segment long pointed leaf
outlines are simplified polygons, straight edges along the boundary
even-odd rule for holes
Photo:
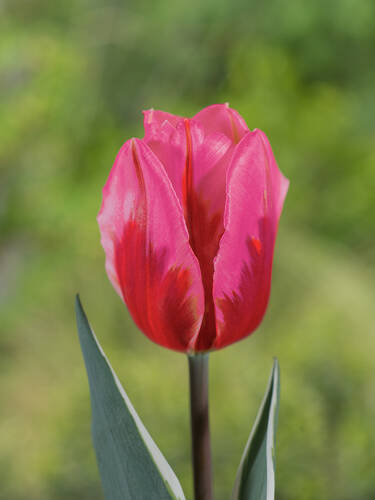
[[[90,388],[92,412],[92,434],[98,465],[106,500],[156,500],[185,499],[184,494],[177,478],[145,428],[120,383],[92,330],[77,295],[76,300],[76,309],[78,332],[87,371]]]
[[[274,500],[275,492],[275,462],[274,457],[275,435],[277,424],[280,388],[279,375],[279,367],[278,362],[275,358],[267,390],[258,413],[256,420],[243,454],[238,471],[232,496],[232,500]]]

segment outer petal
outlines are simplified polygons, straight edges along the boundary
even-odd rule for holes
[[[201,124],[203,127],[206,133],[219,132],[226,135],[230,140],[237,144],[249,130],[244,120],[237,111],[233,109],[227,104],[217,104],[209,106],[203,109],[194,116],[193,120]]]
[[[120,295],[126,303],[137,325],[150,339],[166,347],[181,351],[189,351],[192,340],[199,330],[204,311],[204,297],[200,270],[198,262],[189,245],[189,237],[183,217],[182,210],[164,169],[155,155],[141,140],[133,139],[125,143],[118,155],[108,180],[103,190],[103,202],[98,217],[102,238],[102,242],[106,255],[106,267],[109,277]]]
[[[274,159],[270,145],[264,133],[258,130],[244,136],[237,147],[228,171],[227,184],[227,197],[224,220],[225,231],[220,243],[220,247],[214,265],[214,275],[213,294],[216,313],[217,335],[214,347],[218,349],[239,340],[252,332],[259,324],[266,310],[270,291],[273,254],[278,223],[289,182],[280,172]]]

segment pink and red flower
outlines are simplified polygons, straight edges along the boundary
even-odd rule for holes
[[[260,130],[250,131],[242,117],[227,105],[211,105],[190,119],[155,110],[144,111],[144,139],[130,139],[121,148],[103,191],[103,201],[98,217],[108,276],[119,295],[127,305],[136,324],[154,342],[174,350],[191,353],[220,349],[247,336],[257,328],[266,310],[270,292],[273,254],[278,222],[289,184],[278,168],[266,135]]]

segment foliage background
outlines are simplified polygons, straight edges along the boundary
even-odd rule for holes
[[[156,347],[137,331],[106,277],[96,221],[103,186],[118,149],[127,138],[142,135],[141,110],[153,107],[190,116],[207,104],[227,101],[245,117],[250,128],[262,128],[269,136],[280,167],[292,181],[279,230],[270,307],[264,323],[251,338],[211,356],[211,397],[216,499],[228,499],[238,463],[271,369],[272,356],[278,355],[282,372],[282,397],[277,444],[277,500],[312,500],[318,498],[369,500],[375,497],[375,397],[374,334],[375,110],[375,4],[372,0],[288,1],[160,0],[67,0],[63,2],[4,0],[0,1],[0,420],[0,498],[6,500],[94,500],[102,498],[90,437],[90,412],[87,382],[76,334],[73,312],[73,295],[79,290],[91,322],[142,419],[181,480],[188,498],[192,497],[189,458],[187,386],[187,363],[183,356]]]

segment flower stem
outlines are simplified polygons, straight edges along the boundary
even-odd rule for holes
[[[189,365],[190,387],[191,427],[192,443],[192,453],[194,480],[194,492],[195,500],[212,500],[212,476],[210,435],[209,420],[208,385],[208,354],[198,354],[196,355],[188,356]]]

